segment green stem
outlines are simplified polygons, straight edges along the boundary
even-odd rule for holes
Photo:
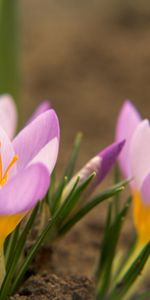
[[[4,251],[3,246],[4,245],[0,246],[0,288],[2,284],[6,273],[5,266]]]
[[[19,35],[18,12],[18,0],[0,0],[0,94],[11,94],[15,99],[15,101],[18,101],[19,97],[18,95],[19,93],[20,78],[19,69]]]

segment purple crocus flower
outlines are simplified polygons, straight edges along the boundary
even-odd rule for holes
[[[12,142],[4,130],[0,126],[0,245],[2,246],[3,243],[8,234],[14,230],[17,225],[21,220],[36,204],[40,200],[44,197],[48,189],[50,181],[50,176],[55,165],[58,153],[59,143],[59,125],[57,116],[54,110],[50,109],[43,113],[42,113],[28,125],[16,136]]]
[[[1,95],[0,98],[0,127],[2,127],[5,131],[10,139],[12,140],[16,132],[17,120],[17,111],[15,103],[11,96],[6,94],[7,95]]]
[[[126,141],[122,141],[120,142],[114,143],[110,145],[101,151],[88,162],[78,173],[73,176],[73,177],[67,185],[63,192],[62,199],[64,199],[68,194],[71,190],[78,177],[80,177],[80,179],[79,184],[80,184],[86,180],[94,171],[96,174],[89,187],[88,188],[88,196],[92,193],[97,186],[98,185],[102,182],[105,177],[109,172],[114,164],[124,145]]]
[[[28,123],[29,123],[34,120],[34,119],[42,113],[46,111],[51,108],[50,102],[47,100],[43,100],[37,107],[36,109],[28,121]]]
[[[10,139],[12,140],[14,137],[16,133],[17,122],[18,118],[17,108],[15,102],[12,97],[8,94],[5,94],[0,96],[0,127],[2,127],[5,131]],[[27,123],[28,124],[31,122],[42,113],[47,111],[47,110],[51,108],[50,102],[47,100],[43,100],[38,106],[32,115],[29,119]]]
[[[138,126],[142,120],[139,113],[131,102],[132,101],[126,100],[123,105],[120,111],[117,122],[116,131],[116,141],[120,141],[121,139],[125,139],[126,141],[125,145],[122,151],[119,156],[119,161],[120,167],[124,176],[127,178],[132,176],[131,167],[129,156],[129,151],[132,138],[135,131]]]
[[[140,245],[150,240],[150,128],[148,120],[142,120],[139,114],[136,109],[130,101],[126,101],[123,106],[119,115],[118,122],[117,121],[116,139],[117,141],[122,138],[126,138],[126,144],[119,157],[119,161],[121,169],[125,177],[129,177],[132,178],[130,185],[133,198],[133,210],[134,222],[138,235],[138,241]]]

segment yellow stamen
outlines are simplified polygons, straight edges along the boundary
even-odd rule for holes
[[[27,213],[28,212],[22,212],[22,213],[11,215],[0,215],[0,286],[1,286],[5,273],[5,267],[3,264],[3,245],[6,238],[16,227]],[[8,179],[8,174],[11,168],[16,162],[18,160],[18,156],[16,155],[14,155],[14,156],[6,168],[3,175],[3,171],[2,156],[0,153],[0,187],[2,187],[4,186]]]
[[[18,159],[18,157],[16,154],[11,161],[6,169],[4,174],[3,177],[5,177],[8,172],[13,165],[15,164]]]
[[[146,243],[146,242],[150,241],[150,205],[145,205],[142,200],[141,197],[140,192],[136,191],[133,194],[133,209],[134,223],[137,231],[138,237],[139,242],[141,245]]]
[[[0,186],[2,186],[7,182],[8,178],[8,173],[11,168],[16,162],[18,159],[18,157],[19,156],[15,155],[7,167],[3,175],[2,172],[2,158],[0,154]]]
[[[15,215],[1,215],[0,218],[0,248],[1,246],[2,244],[3,246],[3,243],[8,235],[13,231],[23,218],[27,213],[28,212],[22,212],[24,213],[20,213]]]

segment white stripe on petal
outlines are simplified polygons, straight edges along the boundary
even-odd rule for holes
[[[140,188],[144,180],[144,179],[150,171],[150,130],[149,121],[147,120],[143,120],[138,126],[133,136],[130,147],[129,155],[132,173],[135,183],[136,184],[138,188]]]

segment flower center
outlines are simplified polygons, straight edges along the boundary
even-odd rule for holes
[[[150,206],[144,204],[141,198],[140,192],[136,191],[133,194],[133,207],[134,221],[135,225],[138,235],[138,239],[141,244],[143,244],[149,241],[150,241]]]
[[[14,164],[15,164],[18,159],[18,157],[19,156],[15,155],[14,156],[8,165],[4,172],[4,173],[3,175],[3,170],[2,157],[0,153],[0,187],[4,186],[8,179],[8,175],[9,171]]]

